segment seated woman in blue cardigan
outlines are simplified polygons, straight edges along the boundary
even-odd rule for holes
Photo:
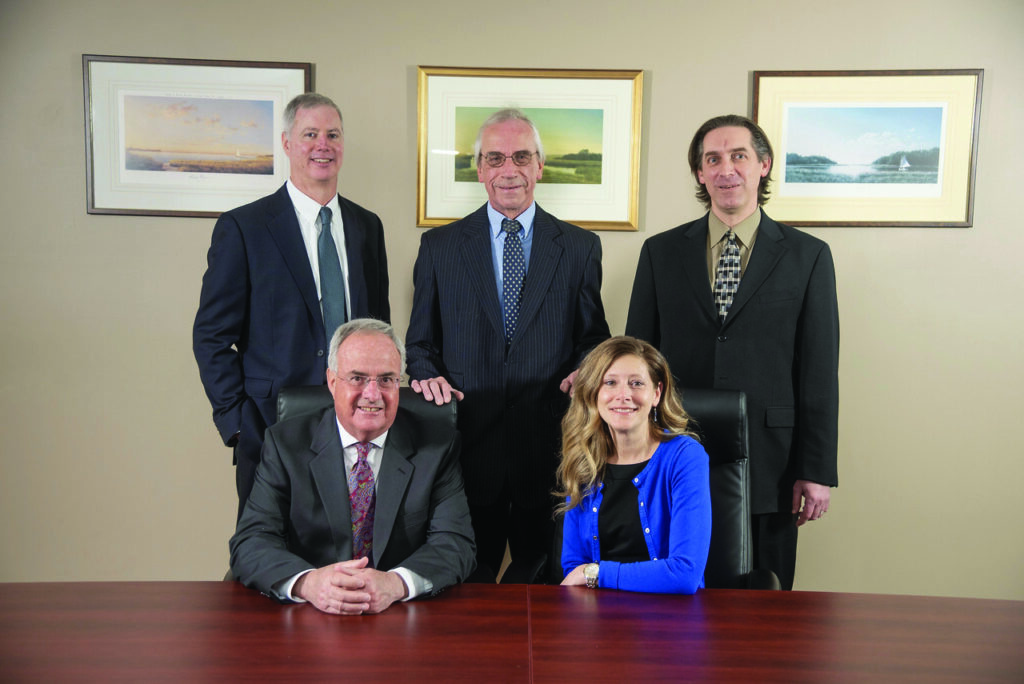
[[[562,584],[646,592],[691,594],[701,587],[710,544],[711,514],[708,455],[688,428],[689,420],[675,391],[671,373],[663,355],[649,343],[626,336],[612,338],[597,346],[581,363],[569,409],[562,423],[563,439],[561,464],[558,469],[559,495],[567,498],[559,508],[564,514],[562,565],[565,578]]]

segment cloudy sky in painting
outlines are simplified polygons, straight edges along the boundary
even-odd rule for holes
[[[221,154],[272,155],[274,148],[273,102],[269,100],[236,100],[189,97],[183,98],[127,95],[124,99],[125,138],[127,148],[179,152]]]
[[[849,106],[789,105],[786,111],[785,153],[794,153],[806,156],[818,155],[827,157],[839,164],[867,164],[882,156],[898,151],[929,149],[941,146],[944,107],[938,106]]]

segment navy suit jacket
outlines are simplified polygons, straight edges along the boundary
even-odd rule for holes
[[[839,325],[834,266],[827,243],[773,220],[762,212],[754,248],[724,324],[718,321],[707,265],[708,216],[648,238],[642,246],[629,308],[625,333],[651,342],[663,352],[680,387],[741,390],[747,393],[751,463],[752,513],[788,512],[792,504],[792,485],[797,478],[832,486],[837,485],[838,381]]]
[[[424,232],[414,270],[414,300],[407,338],[408,371],[412,380],[443,376],[466,396],[459,406],[458,423],[464,439],[462,465],[470,505],[492,504],[507,480],[511,485],[511,497],[521,505],[534,507],[550,503],[561,440],[559,423],[569,402],[558,386],[590,349],[609,336],[601,298],[601,244],[597,235],[557,219],[538,206],[534,221],[531,255],[523,286],[519,320],[511,345],[506,346],[493,266],[486,204],[465,219]]]
[[[344,457],[333,404],[328,409],[282,421],[269,429],[252,491],[230,543],[232,573],[245,585],[279,598],[272,586],[302,571],[352,559],[351,512]],[[466,578],[475,567],[475,544],[459,466],[460,436],[447,425],[418,418],[400,406],[395,421],[388,433],[377,478],[372,556],[375,568],[385,571],[401,566],[433,582],[433,595]]]
[[[276,398],[281,387],[324,384],[327,361],[327,341],[313,274],[292,203],[284,185],[276,193],[225,213],[215,222],[193,335],[193,348],[203,384],[213,408],[213,419],[226,445],[240,431],[235,457],[258,462],[264,430],[276,420]],[[390,318],[387,264],[382,224],[376,215],[339,195],[347,255],[347,269],[353,317]]]

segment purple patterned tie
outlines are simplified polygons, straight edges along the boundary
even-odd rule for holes
[[[350,496],[353,542],[353,560],[365,557],[370,559],[369,567],[373,567],[371,551],[372,550],[375,498],[374,477],[370,466],[366,460],[372,444],[366,442],[356,443],[357,461],[348,476],[348,483]]]

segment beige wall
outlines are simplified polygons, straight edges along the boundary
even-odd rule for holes
[[[801,533],[798,589],[1024,598],[1024,509],[1019,500],[1024,464],[1018,429],[1024,397],[1020,266],[1024,232],[1012,217],[1020,214],[1020,124],[1024,103],[1024,5],[1017,0],[830,3],[583,2],[523,0],[503,8],[503,17],[481,21],[486,5],[465,0],[348,2],[3,0],[0,4],[1,193],[4,214],[0,259],[0,580],[213,579],[224,573],[235,511],[230,451],[220,446],[191,353],[191,328],[213,220],[90,216],[85,211],[81,53],[314,62],[317,89],[337,99],[346,114],[347,147],[341,192],[380,213],[388,233],[394,319],[403,333],[410,311],[412,266],[421,229],[415,226],[416,65],[645,69],[640,233],[603,233],[605,278],[603,293],[613,333],[621,333],[638,251],[644,238],[700,214],[683,156],[692,131],[711,114],[749,111],[751,71],[759,69],[985,68],[974,227],[969,229],[811,229],[832,245],[837,268],[842,327],[840,487],[828,517]]]

